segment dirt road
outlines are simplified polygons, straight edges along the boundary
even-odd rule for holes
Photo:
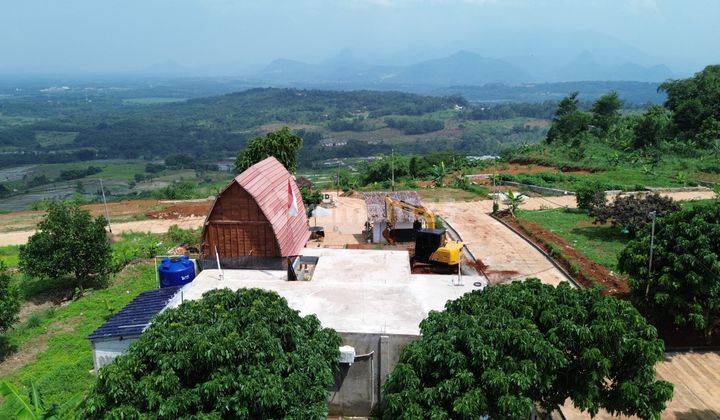
[[[460,235],[474,256],[487,266],[485,273],[491,284],[495,284],[530,277],[537,277],[544,283],[555,285],[567,280],[563,274],[558,270],[538,251],[488,214],[492,209],[492,201],[479,201],[481,202],[435,203],[426,204],[432,210],[447,220]]]
[[[491,283],[496,283],[529,277],[537,277],[546,283],[556,285],[566,277],[558,270],[538,251],[514,233],[488,215],[492,210],[492,201],[484,200],[475,202],[424,203],[432,210],[447,220],[458,232],[473,254],[489,267],[486,273]],[[575,196],[565,196],[563,197],[528,197],[523,203],[522,208],[528,210],[568,207],[572,208],[576,207]],[[712,198],[714,194],[710,191],[676,192],[663,194],[679,201]]]
[[[196,228],[201,227],[204,221],[204,217],[194,217],[190,218],[184,218],[165,220],[148,220],[118,223],[113,223],[111,227],[114,234],[117,234],[130,231],[139,232],[162,233],[167,232],[171,225],[177,225],[182,228]],[[25,230],[21,231],[7,232],[0,233],[0,246],[15,245],[20,245],[26,243],[29,237],[35,233],[35,230]]]

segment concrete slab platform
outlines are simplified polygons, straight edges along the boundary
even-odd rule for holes
[[[238,270],[224,270],[222,282],[219,270],[203,270],[193,282],[182,288],[182,299],[199,299],[208,290],[226,288],[233,290],[255,287],[274,291],[286,298],[290,306],[304,315],[315,314],[324,326],[347,333],[420,335],[419,325],[431,310],[442,310],[447,301],[457,298],[470,291],[483,288],[472,285],[477,281],[487,284],[482,277],[462,277],[463,285],[457,285],[459,277],[448,275],[410,275],[409,258],[406,251],[359,250],[308,248],[302,254],[320,257],[311,281],[287,281],[287,273],[282,271]]]

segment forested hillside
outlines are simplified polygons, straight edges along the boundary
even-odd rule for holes
[[[435,97],[396,92],[356,91],[335,91],[259,88],[219,96],[181,100],[129,101],[108,95],[90,97],[75,93],[57,93],[0,100],[0,165],[5,167],[19,164],[72,162],[96,159],[161,159],[170,154],[181,152],[202,159],[216,159],[235,154],[251,138],[285,124],[303,134],[306,142],[306,165],[312,159],[370,155],[395,149],[413,151],[455,149],[475,153],[498,153],[508,145],[537,142],[544,133],[542,124],[529,124],[521,118],[548,118],[547,105],[530,105],[530,111],[518,105],[506,106],[493,113],[483,106],[472,106],[461,96]],[[502,124],[480,124],[480,120],[510,120]]]

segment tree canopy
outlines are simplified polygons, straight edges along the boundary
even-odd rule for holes
[[[637,149],[642,149],[648,147],[657,147],[663,140],[667,139],[669,122],[668,113],[666,109],[660,106],[651,106],[642,116],[638,121],[634,128],[634,142],[633,146]]]
[[[288,126],[283,128],[275,132],[268,133],[267,135],[255,138],[250,141],[245,149],[239,153],[236,159],[235,167],[236,173],[241,173],[256,163],[273,156],[284,165],[287,170],[294,173],[296,169],[298,153],[301,147],[303,142],[302,138],[292,133]]]
[[[672,395],[672,384],[655,380],[654,364],[663,358],[664,345],[655,331],[630,303],[601,295],[599,289],[577,289],[564,282],[556,288],[532,279],[526,281],[494,286],[467,294],[456,300],[447,303],[444,311],[431,313],[421,324],[422,337],[403,350],[399,363],[388,378],[385,387],[387,405],[384,418],[479,418],[486,415],[492,418],[528,418],[535,403],[550,412],[570,398],[580,410],[595,414],[602,408],[614,414],[635,415],[645,418],[657,418]]]
[[[579,92],[574,92],[560,101],[547,136],[546,140],[549,144],[555,141],[560,141],[564,142],[575,138],[587,129],[591,121],[591,116],[578,108],[579,102],[577,98]]]
[[[656,217],[662,217],[676,211],[680,210],[680,206],[671,197],[665,197],[656,193],[645,196],[628,195],[620,196],[616,196],[615,200],[609,205],[596,206],[590,209],[589,214],[595,218],[595,223],[603,224],[609,222],[614,226],[620,227],[626,230],[631,236],[635,236],[642,228],[651,223],[653,217],[651,213],[654,212]]]
[[[711,65],[696,74],[691,78],[669,81],[660,85],[660,89],[667,93],[667,100],[664,105],[672,111],[672,117],[673,129],[678,133],[689,139],[694,139],[704,145],[720,138],[720,65]]]
[[[68,286],[81,288],[91,284],[99,284],[104,280],[110,269],[111,250],[106,231],[107,221],[103,216],[93,219],[89,212],[72,203],[50,203],[46,214],[39,224],[37,233],[30,237],[27,244],[19,247],[19,266],[27,274],[31,276],[67,279]]]
[[[652,272],[649,267],[650,232],[647,228],[640,233],[635,240],[629,242],[619,257],[619,268],[629,274],[631,290],[638,303],[659,319],[670,321],[682,326],[688,326],[703,331],[708,341],[720,323],[720,240],[720,202],[714,201],[703,205],[697,204],[690,208],[668,215],[657,221],[654,242]]]
[[[322,328],[316,316],[301,317],[298,312],[289,308],[285,299],[275,293],[256,289],[242,289],[236,292],[225,289],[206,292],[201,300],[185,302],[175,309],[169,309],[161,313],[126,353],[101,370],[85,404],[84,418],[135,418],[147,416],[170,419],[188,416],[215,418],[323,418],[327,416],[327,396],[338,365],[340,337],[334,330]]]
[[[591,109],[593,116],[593,124],[597,127],[606,132],[620,117],[620,110],[623,106],[623,102],[616,91],[611,91],[596,100]]]

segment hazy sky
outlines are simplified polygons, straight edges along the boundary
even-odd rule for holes
[[[279,57],[318,62],[347,48],[361,58],[388,62],[413,60],[450,54],[459,49],[467,49],[492,57],[530,55],[570,60],[584,50],[597,51],[612,56],[633,57],[646,64],[663,63],[678,71],[687,71],[705,64],[720,62],[720,0],[263,0],[1,0],[0,5],[0,72],[69,73],[140,71],[170,60],[203,73],[230,74],[261,65]]]

